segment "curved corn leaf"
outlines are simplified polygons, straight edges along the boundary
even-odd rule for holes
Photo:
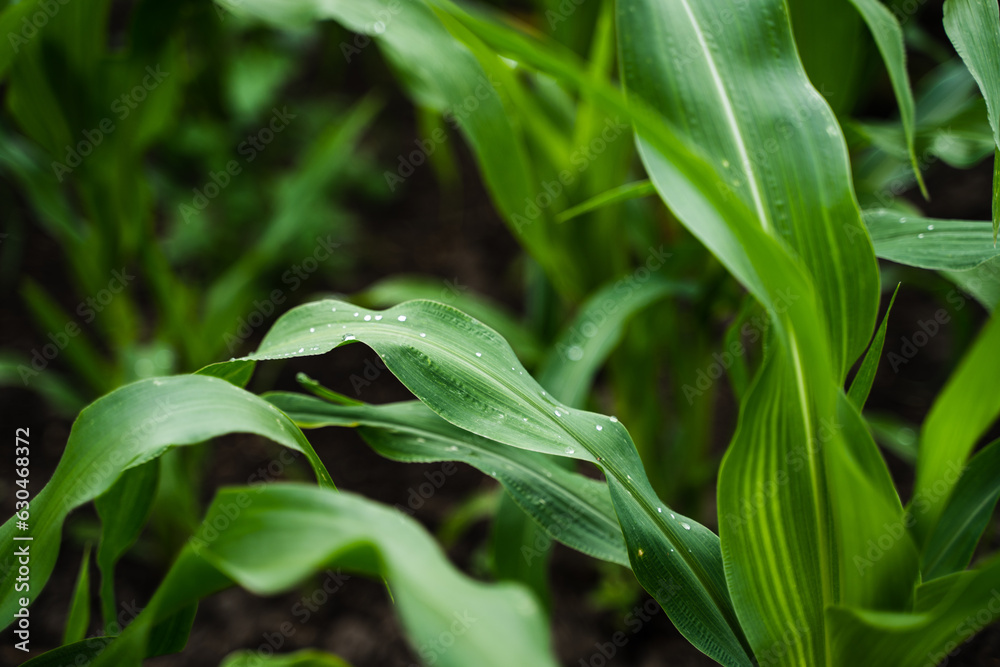
[[[522,588],[509,585],[487,585],[472,580],[454,569],[433,539],[414,521],[396,511],[348,493],[298,484],[278,484],[220,490],[197,534],[189,542],[140,616],[92,662],[93,667],[137,667],[146,653],[152,625],[203,598],[235,583],[259,595],[272,595],[295,587],[316,571],[335,566],[387,580],[403,624],[418,653],[444,667],[465,667],[470,664],[510,667],[529,665],[554,666],[546,625],[535,600]]]
[[[667,5],[646,0],[619,0],[619,31],[623,73],[629,90],[647,101],[705,152],[718,171],[714,184],[718,197],[739,199],[752,211],[756,226],[786,242],[807,265],[817,289],[834,356],[834,368],[842,376],[867,345],[874,326],[878,280],[874,258],[850,185],[850,173],[846,147],[832,111],[811,86],[797,58],[784,2],[747,3],[736,1],[708,4],[685,0]],[[669,206],[683,219],[691,219],[667,170],[650,155],[653,146],[640,128],[641,150],[652,180]],[[718,20],[721,12],[729,15],[729,22]]]
[[[437,280],[429,278],[397,276],[382,280],[352,296],[352,301],[369,308],[387,308],[409,300],[424,299],[439,301],[469,314],[492,328],[504,337],[522,360],[527,364],[534,363],[540,354],[541,344],[533,332],[519,322],[502,306],[492,302],[480,294],[468,294],[468,287],[455,280]]]
[[[292,653],[270,655],[255,651],[242,651],[231,654],[225,658],[219,667],[351,667],[348,663],[334,655],[314,650],[302,650]]]
[[[797,58],[784,2],[658,3],[647,0],[619,0],[619,26],[623,76],[630,91],[655,106],[672,124],[703,148],[716,168],[717,199],[738,200],[750,213],[732,217],[718,203],[692,201],[697,174],[661,149],[637,123],[641,154],[663,200],[775,317],[777,329],[758,376],[743,398],[738,429],[724,460],[719,481],[720,531],[732,600],[758,660],[773,660],[779,664],[823,664],[829,651],[824,609],[841,601],[868,606],[906,604],[916,571],[916,551],[909,542],[871,566],[876,572],[857,569],[851,558],[903,513],[884,462],[860,418],[839,390],[845,371],[869,343],[877,308],[878,280],[874,255],[854,198],[846,147],[832,112],[809,83]],[[835,491],[851,487],[865,512],[836,501]],[[795,629],[797,639],[789,644],[788,632]]]
[[[27,592],[15,592],[15,577],[4,577],[0,582],[0,623],[5,627],[11,623],[20,597],[37,598],[51,573],[58,554],[62,524],[70,511],[108,491],[123,472],[159,456],[171,447],[196,443],[227,433],[242,432],[258,434],[305,454],[322,485],[333,486],[329,474],[300,430],[270,403],[217,378],[192,375],[139,381],[121,388],[99,399],[82,411],[73,426],[63,455],[51,479],[39,493],[31,499],[28,536],[32,537],[32,565]],[[14,568],[16,543],[12,538],[19,533],[14,516],[0,527],[0,571],[7,572]]]
[[[946,664],[949,655],[986,625],[1000,618],[1000,561],[994,560],[983,567],[933,580],[918,587],[916,607],[912,613],[874,611],[843,607],[830,608],[828,615],[834,647],[831,664],[846,667],[853,665],[892,665],[896,667],[927,667]]]
[[[907,150],[913,172],[924,198],[930,199],[917,161],[915,143],[916,131],[914,98],[906,68],[906,57],[903,31],[896,16],[879,0],[850,0],[861,16],[871,32],[887,69],[897,102]]]
[[[997,73],[1000,69],[1000,10],[993,0],[946,0],[944,4],[944,26],[949,38],[976,81],[985,99],[996,148],[994,166],[993,213],[993,238],[995,244],[1000,223],[1000,77]]]
[[[882,209],[864,211],[864,219],[874,243],[876,254],[884,259],[911,266],[935,270],[963,271],[972,269],[1000,255],[1000,251],[993,246],[991,226],[989,222],[932,219],[906,215],[900,212]]]
[[[922,554],[922,569],[925,581],[963,570],[968,566],[978,543],[992,515],[1000,494],[1000,439],[986,447],[972,458],[941,513],[941,517],[928,539]]]
[[[897,285],[881,323],[873,338],[872,342],[848,390],[848,397],[858,410],[862,410],[871,390],[880,360],[886,334],[888,318],[900,286]]]
[[[418,401],[383,405],[342,406],[299,394],[278,392],[263,396],[303,428],[316,428],[326,426],[358,427],[359,434],[378,454],[394,460],[408,462],[457,461],[471,465],[501,482],[515,502],[551,536],[576,549],[593,557],[629,566],[628,554],[606,484],[567,470],[551,457],[507,446],[462,430],[445,421]]]
[[[935,401],[923,425],[920,442],[915,489],[911,505],[919,509],[915,530],[918,540],[924,540],[935,525],[953,488],[977,441],[1000,415],[1000,392],[996,392],[996,379],[1000,371],[1000,357],[996,354],[1000,346],[1000,317],[991,317]]]
[[[698,647],[729,665],[749,665],[747,652],[726,590],[718,539],[710,530],[665,508],[650,486],[634,446],[624,427],[616,419],[570,408],[555,400],[522,369],[512,350],[500,336],[477,321],[445,305],[427,301],[408,302],[384,311],[371,311],[337,301],[321,301],[293,309],[279,319],[250,358],[260,360],[320,354],[357,339],[375,349],[389,370],[429,408],[452,424],[483,437],[518,448],[597,463],[605,473],[615,510],[623,530],[632,568],[641,584],[654,596],[675,623]]]

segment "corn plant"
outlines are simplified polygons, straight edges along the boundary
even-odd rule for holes
[[[252,432],[303,454],[318,482],[222,489],[141,615],[121,633],[98,642],[82,640],[80,612],[71,614],[66,645],[29,662],[54,666],[81,655],[95,665],[128,665],[184,647],[198,600],[233,584],[263,595],[286,590],[331,563],[387,581],[410,641],[420,647],[464,615],[489,621],[470,625],[437,660],[441,665],[556,665],[539,600],[520,584],[480,584],[455,571],[423,530],[408,517],[336,488],[302,428],[354,427],[375,451],[397,461],[461,461],[497,479],[518,511],[550,537],[589,556],[627,567],[691,644],[721,665],[936,665],[994,618],[1000,563],[989,555],[970,565],[998,497],[998,443],[977,447],[1000,412],[996,382],[1000,321],[990,317],[954,371],[922,425],[913,496],[904,504],[862,413],[883,351],[888,318],[876,323],[882,288],[877,258],[943,273],[991,310],[997,303],[996,190],[993,221],[935,220],[901,206],[861,210],[841,122],[801,65],[787,3],[780,0],[727,0],[721,2],[622,0],[606,4],[605,50],[617,44],[618,80],[554,41],[522,30],[491,14],[440,0],[278,3],[244,0],[222,5],[280,26],[329,19],[373,38],[416,103],[437,113],[457,109],[472,95],[477,112],[455,116],[496,206],[524,247],[564,294],[591,292],[567,258],[576,214],[587,210],[626,228],[630,218],[608,214],[638,195],[654,195],[768,315],[756,363],[740,362],[731,372],[740,404],[738,425],[718,474],[718,533],[659,498],[624,419],[581,408],[588,387],[630,314],[682,289],[660,280],[629,293],[628,305],[577,353],[543,363],[535,379],[505,336],[455,307],[421,298],[380,310],[329,298],[299,306],[281,316],[253,354],[187,375],[146,379],[116,389],[80,412],[55,475],[23,511],[0,528],[0,613],[7,624],[19,621],[54,569],[63,524],[71,510],[94,501],[102,520],[103,577],[113,580],[114,564],[139,532],[153,490],[141,472],[167,451],[233,432]],[[526,89],[547,81],[580,98],[592,132],[595,108],[629,129],[647,179],[528,216],[525,207],[559,176],[559,150],[542,159],[536,140],[548,129]],[[318,355],[358,342],[371,347],[416,400],[384,405],[365,404],[301,378],[309,393],[252,394],[244,389],[257,364]],[[924,126],[906,76],[901,25],[884,4],[859,0],[810,15],[867,25],[885,62],[900,109],[898,132],[870,142],[924,187],[917,151]],[[994,2],[946,0],[944,27],[982,94],[996,151],[1000,17]],[[20,533],[30,526],[32,566],[21,589],[16,575]],[[271,658],[275,664],[339,664],[334,656],[302,655]],[[86,609],[86,586],[80,586],[72,609]],[[578,472],[576,465],[597,467],[602,482]],[[631,256],[609,245],[607,251],[626,266]],[[226,665],[250,660],[235,654]]]

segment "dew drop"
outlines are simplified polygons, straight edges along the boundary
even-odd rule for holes
[[[930,225],[928,225],[927,230],[929,231],[933,231],[934,229],[934,225],[932,224]]]
[[[354,313],[353,314],[354,317],[358,317],[360,313],[356,312]]]
[[[575,453],[575,449],[571,447],[567,447],[565,450],[565,453],[569,454],[573,454]]]
[[[730,166],[730,162],[726,159],[723,159],[722,161],[722,165],[724,168],[728,168]]]
[[[690,524],[689,524],[685,522],[680,523],[685,530],[690,530],[691,528]]]
[[[315,332],[315,328],[313,327],[311,328],[310,329],[310,333],[314,333]]]
[[[355,340],[355,335],[348,333],[349,334],[345,334],[342,336],[342,340],[345,341]]]
[[[662,513],[662,507],[658,507],[657,510],[658,513]]]
[[[449,451],[454,452],[458,451],[458,447],[453,445],[454,446],[450,446],[446,449]]]
[[[638,549],[637,554],[640,558],[641,557],[644,555],[644,550],[640,548],[641,549]]]
[[[925,238],[925,234],[921,233],[917,236],[918,239],[922,239]]]
[[[837,128],[833,125],[828,125],[826,129],[828,135],[833,136],[837,136]]]
[[[676,516],[672,513],[670,513],[670,516],[673,520],[675,517]]]
[[[523,421],[526,422],[528,421],[528,418],[524,417],[526,418],[523,418]]]
[[[419,437],[416,440],[416,442],[420,443],[424,443],[426,442],[425,438]]]
[[[336,307],[333,307],[331,310],[331,312],[336,312]]]
[[[381,315],[377,315],[373,318],[377,321],[379,321],[384,317]]]
[[[482,357],[482,353],[480,352],[476,352],[475,355],[477,357]]]
[[[618,423],[618,421],[617,417],[613,416],[612,416],[608,419],[613,423]]]
[[[304,350],[304,348],[300,348],[298,351],[298,353],[302,353]]]
[[[905,217],[901,217],[899,221],[902,225],[903,224],[907,222],[907,218]]]
[[[367,315],[363,317],[364,321],[371,321],[372,317],[371,315]]]
[[[568,359],[572,361],[578,361],[583,358],[584,354],[584,350],[579,346],[574,345],[568,349],[566,354]]]
[[[597,426],[595,427],[597,431],[602,431],[603,429],[603,427],[599,425],[595,425]]]
[[[396,319],[401,322],[405,322],[407,318],[406,317],[405,315],[401,315]]]
[[[419,333],[420,337],[426,337],[426,333]]]
[[[562,414],[559,410],[555,410],[554,413],[556,417],[562,416]]]
[[[381,21],[376,21],[373,25],[374,33],[380,34],[384,32],[386,28],[385,23]]]

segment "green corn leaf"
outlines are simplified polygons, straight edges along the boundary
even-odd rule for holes
[[[941,517],[928,539],[922,555],[922,568],[925,581],[963,570],[967,567],[1000,497],[1000,477],[996,474],[1000,467],[1000,439],[986,447],[972,458],[941,513]]]
[[[297,484],[281,484],[221,490],[209,509],[201,529],[185,548],[140,616],[92,662],[93,667],[138,667],[146,651],[153,624],[234,583],[259,595],[273,595],[298,585],[314,573],[334,566],[387,580],[402,623],[422,660],[447,667],[464,667],[471,664],[510,667],[525,665],[554,666],[546,625],[536,601],[521,587],[510,585],[487,585],[471,580],[454,569],[432,538],[415,522],[396,511],[348,493]]]
[[[650,181],[644,180],[619,186],[595,196],[558,214],[555,219],[557,223],[562,223],[590,212],[633,199],[656,195],[655,188]]]
[[[228,362],[222,362],[206,366],[197,371],[196,374],[220,378],[240,388],[245,388],[252,377],[256,366],[255,362],[241,362],[232,361]]]
[[[881,258],[907,265],[926,269],[956,271],[971,270],[1000,255],[991,240],[991,223],[987,222],[932,219],[908,215],[895,211],[877,209],[865,211],[864,219],[874,243],[876,254]]]
[[[85,548],[76,584],[71,601],[67,620],[64,632],[62,644],[70,644],[80,641],[85,637],[90,621],[90,578],[89,574],[90,558],[90,545],[88,544]]]
[[[749,658],[726,591],[718,539],[711,531],[663,506],[650,487],[632,441],[624,427],[613,418],[571,409],[553,398],[523,370],[513,352],[502,338],[479,322],[443,304],[426,301],[409,302],[384,311],[371,311],[337,301],[320,301],[291,310],[277,321],[250,359],[277,359],[324,353],[342,344],[360,341],[375,349],[389,370],[428,407],[449,422],[482,437],[522,449],[594,462],[602,468],[626,539],[630,562],[638,580],[650,591],[678,627],[701,648],[727,664],[747,665]]]
[[[97,554],[97,562],[101,575],[101,598],[105,627],[109,634],[117,634],[111,628],[116,616],[118,607],[115,594],[114,573],[117,562],[138,537],[147,519],[155,498],[159,479],[159,460],[155,459],[125,471],[107,492],[97,497],[94,502],[101,524],[101,534]]]
[[[293,653],[270,655],[254,651],[240,651],[229,655],[220,663],[220,667],[350,667],[349,663],[336,656],[316,650],[302,650]]]
[[[881,323],[873,338],[872,342],[854,378],[848,391],[848,397],[858,410],[862,410],[871,390],[881,356],[887,329],[887,321],[899,289],[897,285]]]
[[[387,308],[409,300],[424,299],[439,301],[469,314],[495,330],[507,340],[523,362],[527,364],[534,363],[540,354],[541,344],[535,335],[502,306],[493,302],[480,294],[469,293],[469,287],[460,283],[457,278],[450,280],[437,280],[426,278],[403,276],[394,276],[378,282],[352,297],[352,301],[369,308]]]
[[[1000,318],[992,316],[935,401],[922,428],[914,496],[910,503],[916,514],[915,532],[919,539],[925,539],[937,522],[949,495],[977,441],[1000,415],[1000,392],[996,392],[996,379],[1000,371],[1000,358],[996,353],[1000,346]]]
[[[1000,153],[1000,68],[1000,10],[993,0],[946,0],[944,6],[944,26],[949,38],[976,81],[986,101],[990,123],[998,153]],[[997,195],[1000,187],[1000,160],[994,159],[993,236],[995,245],[1000,222],[1000,199]]]
[[[910,613],[865,610],[845,607],[832,607],[828,613],[834,649],[831,664],[846,667],[853,665],[892,665],[896,667],[922,667],[946,664],[949,655],[959,648],[984,626],[1000,618],[1000,561],[994,560],[980,568],[936,579],[922,585],[917,589],[915,609]]]
[[[704,4],[686,1],[664,6],[644,0],[619,0],[619,36],[623,71],[628,89],[648,102],[706,153],[717,174],[713,181],[716,197],[738,199],[751,211],[757,227],[785,241],[810,269],[833,346],[835,368],[842,376],[867,345],[874,326],[878,280],[875,262],[852,191],[846,147],[833,113],[811,86],[796,56],[784,2]],[[652,180],[669,206],[693,227],[697,225],[668,171],[655,156],[646,133],[637,127],[641,152]],[[729,266],[728,257],[716,253]]]
[[[854,199],[846,147],[831,110],[809,84],[796,55],[784,2],[666,3],[619,1],[619,28],[623,75],[629,90],[655,106],[676,127],[706,151],[714,168],[715,201],[703,202],[691,197],[700,180],[692,166],[678,162],[636,122],[644,164],[662,197],[679,218],[767,308],[778,325],[759,374],[743,399],[738,430],[724,460],[719,481],[720,530],[733,602],[758,660],[774,660],[779,664],[823,664],[828,651],[824,609],[843,600],[864,605],[906,604],[916,569],[916,550],[907,542],[888,557],[861,570],[851,559],[903,514],[884,463],[858,414],[838,390],[847,368],[868,344],[874,324],[878,286],[875,258]],[[837,501],[834,489],[851,488],[865,512]],[[737,201],[748,214],[726,215],[718,199]],[[779,300],[782,290],[795,296],[793,305]],[[809,267],[809,276],[802,276],[800,260]]]
[[[305,454],[322,485],[333,486],[329,474],[299,429],[271,404],[224,381],[215,378],[194,375],[144,380],[123,387],[99,399],[82,411],[74,424],[62,458],[49,482],[31,500],[28,536],[32,537],[32,566],[27,597],[33,601],[41,591],[53,569],[58,552],[62,524],[70,511],[108,491],[123,472],[159,456],[170,447],[197,443],[226,433],[243,432],[258,434]],[[0,527],[0,571],[7,572],[14,566],[16,542],[11,538],[19,533],[14,516]],[[0,582],[0,623],[5,627],[11,623],[20,598],[26,593],[14,591],[14,577],[5,577]]]
[[[902,29],[895,15],[879,0],[851,0],[870,30],[886,66],[897,101],[909,159],[917,182],[925,199],[929,197],[917,160],[915,144],[916,131],[914,98],[906,68],[906,54]]]
[[[264,396],[303,428],[330,426],[358,427],[359,434],[378,454],[394,460],[408,462],[456,461],[466,463],[495,478],[504,485],[513,500],[549,534],[575,549],[594,557],[628,566],[628,556],[607,485],[568,470],[552,457],[507,446],[458,428],[439,417],[419,401],[384,405],[341,406],[300,394],[277,392]]]

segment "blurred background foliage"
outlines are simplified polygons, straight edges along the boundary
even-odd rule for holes
[[[331,22],[275,29],[204,0],[36,1],[3,4],[0,26],[11,48],[0,49],[3,107],[0,117],[0,195],[6,203],[0,251],[0,284],[9,296],[0,357],[0,382],[44,395],[56,412],[68,418],[97,396],[138,378],[184,372],[249,352],[278,314],[321,293],[344,295],[363,306],[381,307],[419,296],[452,303],[499,330],[541,382],[557,368],[577,364],[573,382],[549,389],[564,401],[615,415],[628,425],[656,491],[666,502],[712,526],[716,468],[734,427],[735,406],[757,361],[766,317],[705,250],[644,187],[631,133],[580,95],[517,62],[487,69],[520,139],[500,172],[506,180],[527,180],[535,201],[505,201],[496,181],[480,177],[487,148],[468,141],[450,115],[366,38]],[[850,1],[789,0],[800,53],[812,80],[848,131],[857,194],[863,208],[890,208],[955,218],[989,219],[992,136],[982,98],[942,32],[939,1],[885,2],[903,27],[915,91],[916,153],[932,199],[920,198],[888,73],[869,31]],[[905,283],[893,317],[906,322],[942,306],[955,321],[932,355],[938,378],[881,372],[872,399],[871,426],[905,469],[923,411],[974,332],[984,309],[948,298],[959,284],[990,310],[1000,294],[995,273],[978,272],[986,287],[969,288],[967,275],[940,276],[883,262],[883,288]],[[492,5],[578,54],[594,81],[617,81],[613,3],[606,0],[523,0]],[[485,517],[496,517],[494,541],[480,553],[482,567],[496,577],[526,580],[544,600],[549,597],[545,557],[525,562],[522,546],[548,548],[548,539],[509,501],[492,490],[457,499],[441,534],[447,539]],[[199,519],[205,451],[194,447],[162,458],[158,520],[160,540],[176,549]],[[503,218],[510,231],[483,253],[453,242],[455,224],[498,229]],[[627,605],[639,592],[609,566],[594,594],[603,605]],[[383,234],[410,246],[405,253],[381,245]],[[748,345],[746,356],[724,353],[735,340]],[[255,379],[260,390],[277,380],[275,370]],[[424,253],[446,256],[438,264],[419,260]],[[345,377],[340,390],[358,387]]]

